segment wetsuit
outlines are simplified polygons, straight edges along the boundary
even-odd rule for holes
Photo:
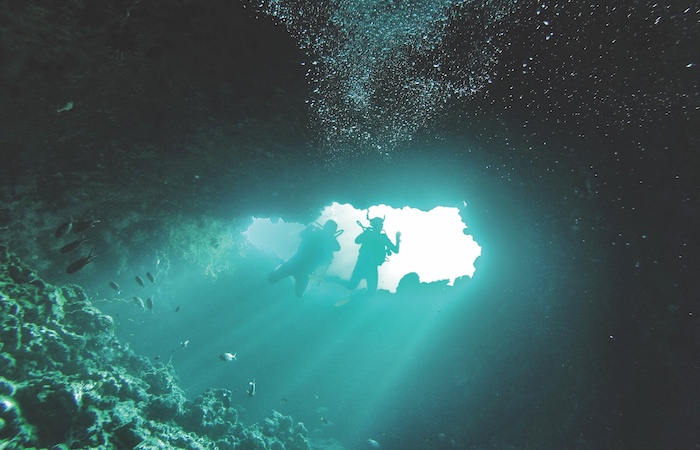
[[[281,279],[290,276],[294,277],[295,281],[295,292],[298,297],[301,297],[305,291],[309,282],[309,275],[317,269],[321,264],[329,262],[332,257],[333,252],[340,250],[340,246],[334,234],[331,234],[324,230],[313,226],[308,226],[300,235],[302,241],[297,251],[297,253],[270,275],[269,280],[271,283],[275,283]]]
[[[349,289],[355,289],[361,280],[365,279],[367,283],[368,292],[375,292],[378,284],[378,266],[382,264],[390,252],[399,253],[399,241],[395,246],[385,233],[380,230],[376,230],[373,228],[366,228],[355,240],[356,243],[361,245],[358,260],[353,271],[349,285]]]

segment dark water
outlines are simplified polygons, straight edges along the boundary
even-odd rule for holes
[[[247,424],[261,420],[274,409],[305,423],[318,447],[369,448],[372,438],[384,448],[559,448],[563,449],[690,448],[700,445],[698,399],[698,228],[699,222],[698,3],[621,2],[614,5],[528,2],[297,2],[292,0],[233,5],[217,3],[162,8],[159,2],[132,10],[126,30],[118,33],[97,15],[55,22],[75,39],[51,46],[35,43],[24,62],[8,31],[3,60],[20,61],[3,69],[2,194],[1,237],[51,281],[83,284],[101,309],[115,318],[117,335],[141,355],[172,362],[191,399],[209,388],[230,388]],[[289,279],[270,286],[267,277],[280,261],[239,237],[253,215],[308,223],[331,201],[348,202],[361,209],[377,203],[426,209],[468,203],[464,219],[482,250],[474,277],[367,297],[334,284],[312,282],[304,298],[297,299]],[[101,257],[75,276],[67,276],[51,232],[71,215],[93,215],[103,220],[87,244]],[[7,6],[8,30],[33,29],[21,11]],[[110,53],[78,32],[82,26],[108,37]],[[135,295],[156,301],[152,314],[138,309],[130,299]],[[158,283],[139,287],[132,277],[154,272]],[[114,300],[108,281],[120,283],[124,301]],[[74,98],[75,111],[54,112]],[[224,352],[237,353],[237,361],[220,361]],[[254,378],[258,390],[252,398],[245,393]]]

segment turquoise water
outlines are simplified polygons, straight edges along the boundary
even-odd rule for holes
[[[352,292],[336,283],[312,279],[304,297],[296,298],[291,278],[270,286],[266,278],[280,260],[268,251],[243,243],[243,253],[238,246],[226,253],[227,268],[214,278],[203,273],[203,267],[172,256],[168,270],[157,275],[158,283],[143,290],[128,278],[120,283],[127,299],[132,295],[153,296],[157,304],[153,314],[142,311],[129,301],[106,303],[100,308],[118,318],[117,334],[138,353],[172,363],[191,399],[209,388],[231,389],[245,421],[260,421],[273,409],[303,422],[319,445],[339,444],[347,448],[363,448],[372,438],[385,448],[446,448],[489,445],[501,446],[516,442],[534,426],[543,442],[562,438],[582,417],[569,406],[585,397],[595,402],[589,378],[601,368],[596,354],[608,335],[588,318],[594,308],[605,308],[597,299],[602,289],[587,282],[593,270],[601,270],[593,248],[581,250],[576,243],[556,236],[572,234],[570,221],[547,223],[519,199],[523,192],[508,192],[498,183],[483,181],[483,193],[471,202],[466,214],[470,230],[483,248],[473,279],[466,276],[448,287],[446,281],[400,288],[395,295],[383,290],[370,298],[362,288]],[[412,190],[387,177],[382,183],[396,182],[388,193]],[[236,361],[222,362],[218,356],[226,352],[237,353]],[[257,394],[250,398],[245,391],[255,378]],[[548,424],[555,419],[566,425],[553,431]],[[423,176],[447,179],[450,171]],[[580,257],[568,257],[573,248]],[[149,254],[143,260],[156,262]]]
[[[519,449],[692,448],[700,445],[698,300],[698,145],[697,6],[691,1],[668,3],[628,1],[613,5],[519,1],[352,1],[168,2],[157,0],[105,7],[72,2],[33,8],[16,2],[1,5],[0,77],[0,238],[49,283],[83,285],[93,304],[112,317],[118,340],[156,365],[171,363],[190,401],[210,389],[227,389],[244,425],[264,421],[274,409],[306,425],[312,448],[459,449]],[[270,251],[250,244],[242,234],[256,216],[307,225],[334,201],[364,209],[380,204],[429,210],[437,206],[458,207],[468,231],[481,248],[473,276],[421,285],[408,279],[393,293],[346,289],[343,279],[313,277],[303,298],[297,298],[290,278],[271,285],[267,277],[283,262]],[[33,384],[15,389],[24,409],[33,408],[42,389],[37,377],[20,380],[42,352],[19,347],[15,382]],[[78,251],[66,254],[59,250],[77,236],[55,237],[58,224],[77,219],[100,219]],[[68,265],[92,252],[98,256],[76,273],[66,274]],[[132,297],[153,301],[153,312],[140,308]],[[404,235],[406,240],[430,239],[430,231]],[[354,238],[361,229],[350,224],[344,231]],[[54,385],[59,401],[68,392]],[[16,388],[3,384],[3,397]]]

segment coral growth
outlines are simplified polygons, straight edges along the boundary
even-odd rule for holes
[[[233,253],[244,251],[245,240],[242,236],[234,234],[235,224],[227,223],[216,219],[210,218],[206,220],[200,219],[181,220],[178,226],[170,232],[170,243],[174,248],[176,253],[180,252],[186,260],[202,268],[204,274],[209,277],[215,278],[223,272],[228,272],[232,269],[229,262]]]
[[[260,425],[244,427],[231,403],[231,392],[223,389],[209,390],[192,402],[187,400],[171,365],[153,364],[146,358],[138,356],[120,343],[113,333],[113,320],[94,307],[83,289],[75,285],[56,287],[43,281],[4,246],[0,246],[0,448],[98,448],[279,449],[308,449],[307,432],[302,423],[294,424],[291,418],[275,412]]]

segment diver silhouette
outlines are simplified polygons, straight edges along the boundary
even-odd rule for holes
[[[337,236],[341,234],[343,230],[337,231],[337,223],[333,220],[328,220],[322,228],[316,224],[311,224],[300,233],[301,242],[296,253],[271,274],[268,279],[270,283],[275,283],[284,278],[291,276],[295,279],[295,292],[298,297],[302,297],[309,283],[309,275],[324,263],[329,264],[335,252],[340,251],[340,245],[337,240]]]
[[[370,220],[370,227],[363,227],[363,232],[355,239],[355,243],[360,244],[359,256],[348,285],[349,289],[354,290],[362,279],[366,280],[368,291],[370,294],[376,292],[378,283],[378,267],[385,262],[387,256],[393,253],[399,253],[401,232],[396,232],[396,244],[393,244],[387,235],[383,231],[383,227],[384,219],[376,217]],[[362,226],[359,220],[358,225]]]

